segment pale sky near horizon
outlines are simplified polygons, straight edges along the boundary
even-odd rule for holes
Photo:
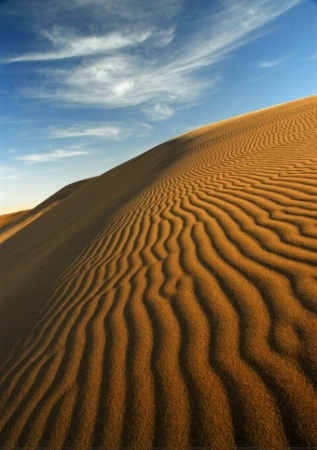
[[[258,109],[316,94],[317,88],[317,2],[312,0],[55,0],[0,0],[0,152],[0,214],[34,206],[71,182],[101,174],[123,162],[175,136],[197,127]]]

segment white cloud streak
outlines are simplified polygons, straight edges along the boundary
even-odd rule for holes
[[[54,139],[77,138],[94,138],[102,140],[119,141],[126,139],[131,135],[140,137],[147,135],[152,128],[149,124],[134,124],[130,123],[123,124],[109,123],[104,125],[92,126],[85,124],[80,125],[76,124],[65,128],[58,128],[54,127],[49,129],[45,139]]]
[[[260,62],[257,66],[259,68],[263,68],[265,69],[274,67],[280,64],[285,61],[285,58],[281,58],[283,59],[273,60],[269,60]]]
[[[150,37],[151,33],[145,30],[139,33],[125,34],[116,32],[105,36],[93,36],[81,37],[73,35],[63,34],[63,31],[56,28],[49,32],[43,32],[43,34],[51,43],[56,49],[55,51],[43,53],[32,53],[21,55],[17,57],[6,60],[7,63],[34,61],[46,61],[88,56],[117,51],[123,48],[140,44]]]
[[[26,155],[20,156],[15,157],[14,159],[24,161],[31,164],[37,163],[50,162],[56,162],[62,159],[78,156],[83,156],[89,154],[89,151],[75,150],[65,150],[60,149],[45,153],[34,153]]]
[[[154,120],[163,120],[167,119],[173,115],[174,111],[168,104],[160,103],[156,103],[156,104],[145,107],[144,110],[148,117]]]
[[[47,30],[44,34],[52,48],[47,51],[26,54],[11,58],[10,62],[27,61],[44,61],[80,57],[66,66],[48,67],[40,73],[47,79],[42,88],[25,91],[28,96],[70,106],[96,107],[108,109],[133,107],[144,113],[151,119],[160,120],[170,118],[179,107],[190,104],[221,83],[221,75],[218,71],[216,64],[227,58],[230,52],[255,38],[254,33],[302,0],[225,0],[220,4],[222,9],[217,11],[211,6],[206,8],[205,16],[179,21],[183,6],[183,0],[142,1],[138,0],[109,0],[105,2],[98,0],[74,0],[70,3],[73,16],[85,11],[94,14],[97,29],[92,36],[90,30],[82,33],[74,21],[69,29],[62,23]],[[111,135],[111,130],[106,129],[93,132],[102,136]],[[260,67],[273,67],[268,65],[277,62],[264,61]],[[57,9],[62,6],[66,7],[65,1],[59,0]],[[209,71],[207,77],[206,70],[207,66]]]
[[[50,138],[60,139],[61,138],[87,137],[93,137],[102,139],[113,140],[119,140],[123,134],[123,130],[119,126],[111,125],[105,125],[107,126],[95,127],[90,127],[86,128],[82,127],[74,127],[62,129],[51,129],[49,135]]]

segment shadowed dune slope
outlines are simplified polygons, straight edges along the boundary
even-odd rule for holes
[[[290,446],[317,446],[317,144],[316,132],[317,97],[311,97],[204,127],[171,140],[83,185],[1,244],[0,249],[0,331],[0,391],[2,396],[0,414],[1,446],[87,449],[91,447],[148,449],[155,446],[176,449],[191,447],[234,448],[238,446],[281,449]]]
[[[79,181],[70,184],[61,189],[43,202],[31,210],[21,211],[14,213],[0,216],[0,244],[12,236],[47,211],[58,204],[61,201],[92,179],[86,179]]]
[[[19,219],[24,215],[30,211],[31,210],[21,210],[23,211],[18,211],[11,213],[0,215],[0,232],[1,232],[3,228],[7,227]]]

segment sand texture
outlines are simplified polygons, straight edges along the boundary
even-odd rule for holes
[[[87,449],[91,447],[146,449],[153,447],[180,449],[196,446],[217,449],[253,446],[264,449],[317,446],[317,97],[311,97],[204,127],[169,141],[134,159],[82,185],[10,237],[0,245],[0,331],[1,446]]]

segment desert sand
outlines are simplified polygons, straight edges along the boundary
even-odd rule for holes
[[[9,226],[16,227],[0,246],[0,331],[1,447],[35,447],[87,449],[91,447],[147,449],[154,447],[181,449],[192,447],[223,449],[252,446],[264,449],[317,446],[317,100],[314,96],[206,126],[173,139],[96,178],[82,182],[27,214],[34,219],[20,227],[15,221]]]
[[[64,199],[69,195],[92,179],[85,179],[68,185],[61,189],[36,207],[30,210],[18,211],[18,212],[2,215],[0,217],[0,244],[16,233],[20,230]]]
[[[0,230],[2,233],[3,228],[7,227],[14,222],[18,221],[18,219],[19,219],[26,214],[30,210],[23,210],[21,211],[17,211],[12,213],[4,214],[0,216]]]

